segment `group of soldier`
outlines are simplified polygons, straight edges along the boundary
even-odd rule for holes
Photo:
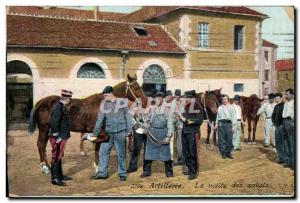
[[[289,88],[284,91],[284,99],[282,93],[272,93],[268,95],[265,99],[264,104],[260,108],[257,113],[257,115],[263,114],[265,123],[264,128],[264,147],[273,146],[276,150],[278,159],[278,163],[283,165],[285,167],[290,168],[294,171],[294,147],[295,139],[294,116],[294,90]],[[270,136],[272,141],[270,142]]]
[[[204,110],[196,98],[195,90],[187,91],[182,96],[180,90],[176,89],[173,96],[172,91],[162,92],[158,91],[152,99],[150,103],[146,108],[142,108],[140,101],[132,104],[134,108],[129,109],[125,99],[115,97],[112,86],[108,86],[103,89],[104,101],[100,104],[97,120],[92,134],[86,134],[83,139],[87,139],[94,142],[103,128],[108,136],[108,140],[100,144],[99,153],[99,160],[97,172],[91,179],[105,179],[109,178],[108,169],[108,164],[111,150],[114,145],[117,156],[117,171],[120,181],[127,181],[127,173],[132,173],[137,171],[138,160],[142,148],[144,148],[143,159],[143,172],[139,177],[144,178],[152,175],[151,166],[153,161],[159,161],[164,162],[166,178],[173,177],[173,165],[183,165],[183,173],[190,180],[197,178],[199,171],[199,167],[198,152],[199,148],[198,144],[200,137],[200,127],[204,118]],[[264,112],[267,120],[271,118],[276,130],[276,144],[279,161],[284,163],[289,167],[294,168],[294,117],[293,90],[289,89],[284,92],[287,100],[283,105],[281,93],[275,94],[277,104],[270,114],[268,105],[272,102],[264,104],[257,114]],[[222,95],[222,104],[218,107],[216,123],[212,125],[212,130],[217,130],[219,151],[223,159],[233,159],[232,150],[241,150],[240,144],[241,126],[246,124],[242,117],[242,110],[240,104],[240,97],[236,94],[233,99],[233,104],[229,104],[229,99],[227,95]],[[52,148],[52,160],[51,164],[52,184],[60,186],[66,186],[64,180],[70,180],[70,177],[63,175],[61,161],[66,143],[70,135],[70,120],[66,106],[70,103],[72,95],[72,91],[62,90],[61,99],[54,107],[51,114],[50,134],[50,141]],[[132,151],[128,168],[126,168],[126,139],[133,140]],[[265,129],[265,143],[267,144],[267,132]],[[266,121],[265,128],[269,127]],[[142,131],[137,129],[142,127]],[[133,125],[132,120],[136,123]]]

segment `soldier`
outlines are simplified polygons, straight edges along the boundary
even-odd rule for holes
[[[268,96],[269,102],[264,103],[259,109],[257,113],[257,115],[264,114],[265,125],[264,126],[264,146],[265,148],[270,146],[270,132],[271,130],[271,134],[272,146],[275,146],[275,135],[273,134],[274,130],[273,124],[271,119],[274,107],[273,100],[274,102],[274,94],[269,94]]]
[[[182,115],[178,113],[175,114],[180,121],[183,122],[182,137],[182,149],[184,157],[185,163],[189,171],[184,171],[184,175],[188,175],[188,179],[191,180],[195,179],[198,175],[199,171],[198,146],[198,144],[200,137],[200,125],[202,124],[204,116],[203,114],[203,110],[200,105],[196,100],[196,93],[193,89],[192,91],[185,91],[185,104],[184,111]]]
[[[132,134],[131,117],[128,111],[127,103],[124,99],[116,98],[113,93],[113,88],[110,86],[106,86],[103,91],[105,101],[101,103],[100,108],[95,126],[92,135],[87,136],[90,141],[95,140],[99,134],[101,129],[104,124],[105,126],[105,133],[108,134],[109,138],[108,142],[101,143],[99,153],[99,158],[98,171],[96,175],[91,177],[94,179],[106,179],[109,177],[108,172],[108,163],[111,150],[114,145],[117,153],[117,157],[118,175],[121,181],[126,181],[127,176],[126,169],[126,162],[125,158],[126,156],[125,152],[126,148],[125,144],[126,142],[126,133],[129,137]]]
[[[174,165],[184,165],[185,163],[182,148],[182,134],[183,122],[182,122],[176,117],[174,120],[175,124],[176,140],[176,161]],[[184,112],[184,106],[182,101],[181,100],[181,91],[180,89],[176,89],[174,94],[175,94],[174,104],[175,104],[174,108],[174,112],[181,114]]]
[[[130,160],[128,170],[127,168],[127,173],[131,173],[137,171],[137,165],[141,149],[143,149],[142,148],[144,144],[144,155],[145,153],[145,148],[146,144],[147,136],[144,132],[138,132],[134,131],[133,134],[133,147]],[[142,109],[138,106],[137,105],[133,114],[134,119],[139,122],[143,122],[143,115]]]
[[[233,106],[235,111],[237,122],[236,120],[236,124],[233,136],[233,142],[234,150],[241,150],[240,146],[241,132],[241,125],[245,125],[245,121],[243,119],[242,114],[242,110],[240,104],[240,97],[239,95],[235,95],[233,99],[234,101]]]
[[[286,167],[288,167],[294,170],[294,165],[295,147],[294,145],[295,141],[295,137],[294,118],[294,90],[292,89],[287,89],[286,88],[285,93],[286,102],[285,102],[282,116],[283,118],[283,136],[287,147],[288,153],[288,163]]]
[[[216,124],[214,128],[217,129],[219,150],[223,159],[230,158],[228,159],[233,159],[233,157],[231,154],[231,152],[233,148],[233,144],[232,139],[236,124],[237,121],[235,111],[232,105],[229,104],[227,95],[223,94],[222,97],[222,105],[218,107],[217,113]]]
[[[169,144],[171,137],[173,133],[173,122],[172,118],[162,104],[163,104],[163,98],[164,94],[161,92],[156,92],[156,104],[154,109],[149,112],[146,110],[147,117],[149,122],[149,133],[159,142],[156,142],[148,137],[147,138],[145,153],[145,156],[143,172],[140,177],[143,178],[151,176],[151,166],[153,161],[156,160],[160,161],[164,161],[165,165],[165,171],[166,177],[173,177],[173,168],[172,164],[170,148]]]
[[[287,150],[284,145],[285,145],[284,141],[283,132],[283,121],[282,116],[284,105],[281,93],[276,93],[275,95],[274,93],[276,103],[277,103],[274,108],[274,110],[272,116],[272,123],[274,124],[275,128],[275,141],[278,160],[278,163],[281,164],[287,164]]]
[[[51,145],[52,149],[51,173],[52,184],[60,186],[66,186],[66,183],[62,180],[70,180],[73,178],[63,175],[62,164],[62,158],[64,155],[64,151],[67,141],[70,137],[70,122],[69,113],[66,106],[70,104],[73,92],[66,90],[61,90],[61,99],[56,103],[52,109],[50,121],[49,137],[49,141]]]

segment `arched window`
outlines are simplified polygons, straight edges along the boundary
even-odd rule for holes
[[[85,63],[87,64],[82,65],[77,73],[77,78],[90,78],[92,79],[105,78],[105,75],[101,67],[98,65],[94,63]]]
[[[165,84],[166,82],[166,77],[164,71],[160,66],[156,65],[151,65],[144,71],[143,78],[143,82],[146,83],[150,83]]]

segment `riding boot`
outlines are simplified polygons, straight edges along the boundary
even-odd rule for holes
[[[53,185],[62,186],[66,186],[66,185],[62,180],[61,178],[60,180],[59,171],[59,163],[52,162],[51,165],[51,175],[52,183]]]
[[[59,178],[62,180],[66,180],[64,181],[71,180],[72,180],[72,178],[63,174],[62,165],[62,160],[59,160],[58,164],[59,166]]]
[[[173,177],[173,165],[172,160],[167,161],[163,162],[165,163],[165,171],[166,177]]]

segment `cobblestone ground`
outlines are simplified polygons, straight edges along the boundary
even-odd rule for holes
[[[85,143],[87,156],[80,155],[79,150],[79,143],[80,137],[78,133],[72,133],[72,137],[68,143],[64,159],[64,170],[66,174],[73,177],[73,181],[67,182],[68,186],[63,188],[54,186],[50,184],[50,176],[42,175],[39,165],[39,160],[38,151],[36,146],[37,132],[30,138],[25,131],[9,131],[7,139],[7,155],[9,192],[11,196],[135,196],[164,196],[168,195],[191,196],[222,196],[226,195],[247,196],[255,196],[259,195],[270,196],[293,196],[294,192],[294,173],[289,169],[284,168],[280,165],[276,163],[276,154],[273,148],[262,148],[262,123],[260,121],[257,132],[257,137],[258,141],[256,145],[248,145],[242,142],[242,151],[233,152],[234,160],[226,160],[221,159],[216,148],[204,144],[204,139],[201,140],[200,149],[200,173],[197,179],[188,181],[186,176],[182,175],[182,170],[181,166],[174,166],[174,178],[166,178],[164,174],[164,164],[159,162],[154,162],[152,167],[153,175],[142,180],[139,176],[142,172],[142,160],[139,161],[139,171],[129,174],[127,182],[120,182],[116,172],[116,157],[114,149],[112,152],[109,165],[109,170],[110,178],[106,180],[90,180],[90,176],[94,173],[93,162],[94,157],[93,152],[93,145],[90,143]],[[48,159],[50,159],[50,147],[48,144]],[[205,130],[204,124],[202,130],[202,135],[206,135]],[[129,161],[129,154],[127,154],[127,161]]]

